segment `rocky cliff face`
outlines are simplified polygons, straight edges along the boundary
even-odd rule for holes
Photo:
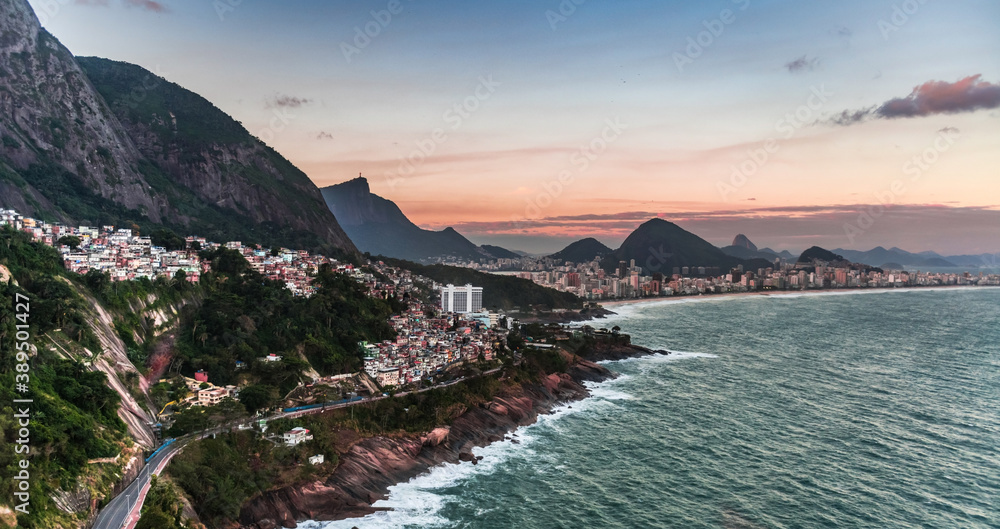
[[[327,207],[319,190],[306,175],[275,151],[247,132],[242,125],[203,98],[136,65],[92,57],[82,57],[77,60],[146,161],[142,169],[157,193],[173,198],[172,220],[188,222],[192,219],[213,218],[221,209],[255,224],[276,223],[298,231],[315,234],[322,242],[329,242],[340,248],[353,249],[353,245]]]
[[[135,65],[94,58],[76,58],[40,25],[26,0],[6,0],[0,6],[0,204],[30,215],[52,220],[98,224],[139,223],[142,227],[165,226],[185,234],[195,233],[218,240],[251,240],[262,244],[353,252],[357,251],[325,204],[317,187],[301,171],[249,133],[241,125],[203,98]]]
[[[540,414],[548,413],[559,404],[585,398],[589,393],[581,383],[585,380],[604,380],[614,376],[609,370],[590,362],[581,361],[571,369],[570,374],[550,375],[539,384],[509,390],[485,406],[469,409],[446,428],[439,428],[422,437],[398,438],[374,437],[360,441],[344,456],[334,474],[324,481],[307,483],[271,491],[250,500],[241,507],[240,523],[244,529],[273,529],[298,526],[296,522],[309,519],[325,521],[360,516],[374,512],[373,503],[386,497],[389,486],[407,481],[438,464],[472,460],[470,449],[501,440],[505,435],[518,427],[535,422]]]
[[[145,211],[154,222],[159,220],[163,203],[145,191],[148,186],[136,168],[140,155],[67,49],[41,27],[26,0],[10,0],[0,3],[0,132],[2,139],[0,150],[4,173],[26,173],[32,168],[48,167],[50,171],[57,168],[72,174],[84,185],[128,208]],[[23,206],[32,214],[45,204],[31,204],[43,193],[31,181],[30,175],[24,193],[32,197],[23,201]]]

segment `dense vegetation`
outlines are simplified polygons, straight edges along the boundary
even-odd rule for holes
[[[179,496],[170,483],[154,475],[151,479],[151,484],[143,505],[140,519],[134,529],[182,529],[182,510]]]
[[[333,448],[333,432],[314,432],[316,439],[298,447],[276,446],[255,431],[225,434],[193,443],[173,459],[168,469],[170,476],[195,502],[195,508],[203,523],[210,527],[232,527],[231,522],[238,520],[240,508],[245,501],[257,493],[286,484],[290,481],[308,476],[301,473],[284,474],[285,470],[303,464],[310,455],[328,450],[332,456],[332,465],[336,465],[336,454]],[[301,466],[308,473],[312,466]]]
[[[225,434],[193,443],[175,458],[168,469],[170,475],[190,498],[195,499],[194,506],[200,517],[210,528],[227,527],[238,518],[241,505],[256,494],[303,480],[327,475],[335,469],[340,455],[350,447],[341,437],[357,440],[358,436],[426,432],[439,425],[449,424],[469,407],[488,401],[501,392],[505,384],[492,376],[468,380],[450,387],[402,397],[382,400],[320,415],[312,415],[293,420],[281,419],[268,423],[268,434],[283,432],[299,425],[309,429],[314,439],[296,447],[286,447],[261,438],[261,434],[250,431]],[[324,454],[327,460],[321,468],[307,464],[307,458],[316,454]]]
[[[403,432],[412,433],[427,432],[438,426],[449,424],[469,407],[489,401],[501,391],[503,384],[496,378],[487,376],[472,378],[455,385],[355,406],[349,409],[307,418],[305,424],[315,430],[328,430],[334,428],[345,427],[367,435],[379,435]]]
[[[197,370],[206,370],[212,382],[220,385],[233,384],[241,376],[256,384],[278,388],[283,396],[299,382],[301,373],[311,365],[322,374],[357,372],[361,366],[360,341],[379,341],[396,336],[387,322],[391,315],[404,309],[400,301],[378,299],[368,296],[365,287],[352,278],[325,267],[317,271],[314,281],[319,290],[311,297],[295,297],[282,283],[268,279],[251,269],[248,262],[237,252],[221,248],[202,257],[212,261],[212,271],[202,276],[201,287],[204,298],[199,305],[190,307],[184,316],[177,343],[178,355],[183,361],[181,372],[190,376]],[[270,354],[282,356],[281,362],[265,362],[260,359]],[[236,371],[236,361],[245,362],[246,371]]]
[[[0,263],[9,269],[14,282],[0,283],[0,365],[0,438],[4,447],[13,447],[18,433],[12,399],[29,398],[35,400],[31,406],[31,514],[18,516],[18,528],[52,528],[52,516],[63,516],[52,503],[51,496],[56,488],[68,491],[75,490],[78,479],[86,472],[88,459],[116,456],[127,444],[126,427],[117,416],[120,398],[109,386],[103,373],[88,370],[77,362],[61,358],[51,350],[56,338],[62,343],[99,350],[96,339],[86,324],[83,300],[69,283],[57,253],[52,248],[31,242],[27,235],[5,228],[0,229]],[[15,392],[15,367],[14,344],[18,313],[14,301],[17,293],[30,297],[29,319],[31,342],[39,348],[37,354],[30,362],[30,393]],[[5,476],[16,475],[14,450],[1,450],[0,468]],[[0,481],[0,498],[13,499],[14,481]]]
[[[464,285],[470,283],[484,288],[483,297],[484,309],[500,309],[509,311],[517,308],[524,311],[536,306],[540,306],[546,309],[582,309],[584,300],[569,292],[562,292],[539,285],[529,280],[510,276],[484,273],[465,268],[442,265],[422,265],[397,259],[376,257],[387,264],[411,270],[415,274],[421,275],[443,284]]]

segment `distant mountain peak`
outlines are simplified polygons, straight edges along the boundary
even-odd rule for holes
[[[354,192],[368,194],[371,192],[369,183],[367,179],[359,174],[359,176],[353,179],[349,180],[337,185],[342,187],[347,190]]]
[[[372,193],[367,179],[361,175],[350,180],[321,189],[326,203],[356,246],[363,252],[420,262],[430,262],[444,258],[453,258],[465,260],[476,260],[507,256],[506,250],[498,247],[480,248],[452,227],[437,231],[422,229],[411,221],[394,202]]]
[[[755,258],[745,259],[729,255],[705,240],[673,223],[659,218],[655,218],[640,225],[627,237],[620,247],[602,261],[602,267],[607,271],[613,271],[622,260],[629,265],[633,262],[647,274],[662,273],[669,276],[675,268],[692,267],[705,267],[705,273],[722,273],[740,264],[748,268],[762,268],[772,265],[768,260]]]
[[[799,263],[811,263],[817,261],[822,261],[830,263],[847,261],[844,257],[823,248],[816,246],[814,246],[809,248],[801,254],[797,261]]]
[[[739,247],[746,248],[752,251],[758,251],[757,246],[752,243],[746,235],[742,234],[738,234],[734,239],[732,245]]]
[[[555,260],[560,260],[578,263],[589,261],[597,257],[603,257],[612,253],[613,250],[602,243],[593,237],[589,237],[572,243],[560,251],[550,255],[549,257]]]

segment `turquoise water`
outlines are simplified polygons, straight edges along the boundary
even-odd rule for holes
[[[636,343],[683,353],[607,363],[623,377],[593,387],[594,396],[518,431],[520,444],[505,442],[475,451],[486,458],[480,465],[445,465],[394,489],[389,499],[379,504],[396,510],[355,520],[305,527],[348,528],[759,528],[1000,528],[1000,289],[716,299],[702,302],[626,306],[606,325],[620,324]]]

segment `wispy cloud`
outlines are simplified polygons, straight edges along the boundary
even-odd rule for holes
[[[137,7],[158,13],[164,13],[170,10],[161,2],[150,0],[122,0],[123,5],[133,7]],[[109,0],[75,0],[76,4],[81,5],[102,6],[106,7],[110,5]]]
[[[819,62],[818,58],[814,58],[810,59],[806,54],[785,64],[785,68],[791,73],[799,73],[807,71],[813,71]]]
[[[270,108],[276,107],[285,108],[298,108],[313,102],[312,99],[282,94],[277,94],[270,97],[266,101],[266,106]]]
[[[981,73],[951,83],[944,81],[929,81],[914,88],[910,94],[904,97],[891,99],[879,105],[863,109],[845,110],[829,119],[828,123],[845,126],[868,120],[922,117],[938,114],[949,114],[971,112],[984,109],[992,109],[1000,107],[1000,85],[981,80]]]
[[[854,32],[849,28],[845,26],[842,26],[834,31],[834,35],[845,38],[850,38]]]
[[[161,3],[156,1],[150,0],[126,0],[128,4],[132,6],[139,7],[152,11],[157,12],[166,12],[167,8]]]

